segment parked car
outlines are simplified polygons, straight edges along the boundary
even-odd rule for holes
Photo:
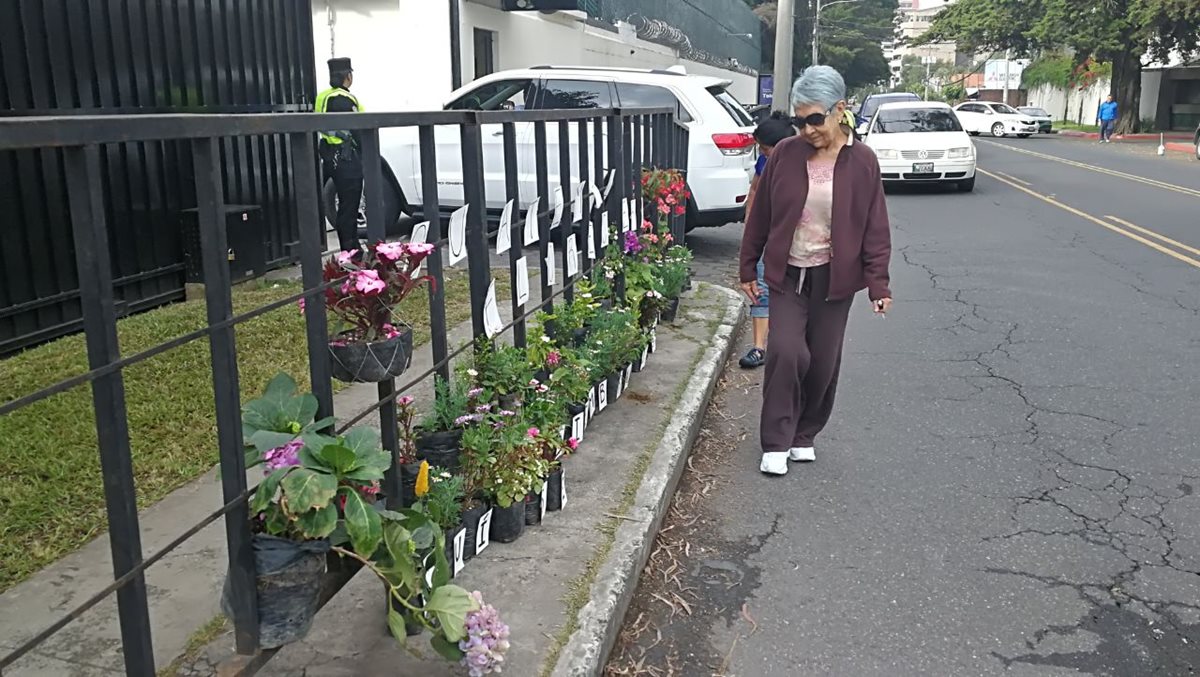
[[[958,105],[954,109],[964,129],[971,135],[986,134],[999,138],[1012,134],[1025,139],[1038,132],[1038,123],[1030,116],[1000,102],[966,102]]]
[[[887,103],[906,102],[918,102],[922,99],[916,94],[904,92],[894,92],[868,95],[855,113],[857,117],[858,130],[860,134],[865,133],[872,118],[880,106]]]
[[[753,121],[740,102],[726,90],[732,82],[720,78],[688,74],[680,67],[658,70],[587,67],[540,66],[524,69],[503,71],[480,78],[451,94],[445,110],[517,110],[673,107],[677,118],[690,132],[687,175],[692,195],[686,216],[689,229],[698,226],[719,226],[742,219],[750,175],[756,158]],[[416,127],[380,130],[381,153],[398,179],[390,188],[405,213],[412,214],[423,200],[418,133]],[[436,154],[440,204],[449,210],[464,204],[459,129],[449,126],[435,127]],[[483,125],[483,148],[486,206],[494,220],[506,202],[502,125]],[[538,194],[536,184],[534,122],[515,124],[518,149],[520,207],[526,207]],[[559,181],[558,133],[547,134],[548,165],[552,191]],[[578,123],[570,123],[571,158],[578,158]],[[578,185],[577,169],[572,167],[572,196]],[[326,186],[326,203],[330,208],[336,198]],[[543,205],[553,198],[543,195]]]
[[[954,184],[961,191],[969,192],[974,189],[976,170],[976,153],[974,145],[953,110],[946,104],[938,102],[906,102],[882,104],[874,115],[864,140],[875,152],[878,159],[884,184],[937,182]]]
[[[1196,159],[1200,161],[1200,124],[1198,124],[1195,134],[1194,139],[1194,147]]]
[[[1037,123],[1039,133],[1052,133],[1053,129],[1053,119],[1049,113],[1041,108],[1032,106],[1018,107],[1018,111],[1026,115]]]

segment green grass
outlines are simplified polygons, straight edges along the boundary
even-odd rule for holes
[[[1053,128],[1057,130],[1067,130],[1094,133],[1099,131],[1099,125],[1083,125],[1068,121],[1055,121],[1053,124]]]
[[[101,534],[107,527],[90,387],[85,384],[0,417],[0,439],[5,443],[0,459],[0,592]],[[209,470],[218,460],[209,350],[206,340],[195,341],[123,370],[138,507],[145,508]],[[309,388],[304,319],[291,304],[237,326],[239,379],[243,402],[258,395],[268,380],[281,370],[293,375],[303,390]],[[84,337],[76,334],[24,352],[0,362],[0,402],[12,400],[88,370]],[[203,300],[173,304],[117,322],[122,355],[131,355],[206,325]],[[234,288],[235,313],[244,312],[299,292],[300,284],[252,282]],[[448,325],[452,327],[470,317],[469,294],[465,271],[451,271],[445,288]],[[401,305],[400,315],[413,326],[417,344],[429,341],[428,295],[416,292]],[[499,276],[497,290],[507,292],[507,276]]]

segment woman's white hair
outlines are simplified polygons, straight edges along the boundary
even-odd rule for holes
[[[832,67],[823,65],[815,65],[806,68],[795,82],[792,88],[790,97],[793,108],[798,106],[819,105],[826,109],[830,109],[846,97],[846,87],[844,79],[840,73]]]

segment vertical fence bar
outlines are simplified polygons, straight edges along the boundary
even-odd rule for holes
[[[364,175],[364,190],[366,209],[367,241],[372,244],[386,240],[386,227],[383,210],[383,182],[378,129],[358,130],[356,134],[362,144],[362,160]]]
[[[549,267],[554,261],[548,261],[549,252],[550,230],[549,216],[546,211],[552,202],[549,195],[548,154],[546,122],[536,120],[534,124],[535,140],[535,156],[537,193],[542,198],[539,207],[538,223],[539,237],[538,245],[541,276],[542,306],[543,312],[553,314],[553,287],[549,283]],[[549,336],[554,337],[553,323],[544,328]]]
[[[465,204],[469,205],[466,227],[466,241],[474,338],[485,334],[484,315],[485,300],[491,278],[486,233],[487,218],[485,197],[482,140],[482,130],[477,118],[460,126],[464,195]]]
[[[609,163],[615,173],[613,190],[611,196],[610,204],[623,211],[625,207],[625,199],[629,196],[628,169],[625,160],[625,120],[619,109],[615,109],[613,115],[608,119],[609,147]],[[625,296],[624,277],[621,272],[613,282],[614,305],[623,305]],[[613,235],[619,244],[623,239],[624,234],[619,227]],[[622,214],[617,221],[618,225],[623,225],[624,215]]]
[[[295,180],[302,280],[305,290],[311,290],[323,285],[322,255],[325,247],[325,230],[319,204],[320,186],[318,182],[317,160],[313,135],[306,133],[288,134],[293,175]],[[311,391],[318,401],[317,419],[333,416],[333,393],[328,345],[328,326],[324,293],[310,295],[305,301],[305,316]]]
[[[591,270],[592,262],[587,256],[588,244],[587,238],[592,235],[593,228],[590,227],[593,221],[592,213],[591,196],[587,186],[591,181],[589,150],[588,125],[588,119],[580,119],[577,124],[577,145],[579,157],[579,183],[581,187],[581,198],[583,202],[581,209],[582,219],[578,225],[578,243],[581,253],[582,264],[580,272],[585,275]]]
[[[220,153],[217,139],[205,138],[192,141],[192,148],[208,325],[213,325],[229,320],[233,313]],[[209,338],[223,500],[228,503],[238,498],[247,488],[244,444],[241,423],[240,397],[235,328],[229,326],[212,332]],[[248,504],[243,502],[224,516],[228,549],[230,596],[237,648],[239,654],[254,654],[258,648],[258,619],[255,566]]]
[[[575,194],[572,188],[572,181],[569,122],[564,120],[558,122],[558,133],[560,185],[563,191],[566,204],[564,222],[559,225],[563,283],[564,287],[564,303],[571,303],[573,299],[573,288],[572,281],[568,274],[568,264],[569,254],[567,245],[570,235],[574,234],[575,224],[573,219],[574,209],[574,198]],[[578,248],[578,237],[576,243]]]
[[[450,378],[450,366],[446,359],[449,353],[444,283],[445,279],[441,247],[437,246],[442,237],[441,217],[438,191],[435,128],[425,124],[418,129],[424,218],[428,221],[427,242],[435,245],[435,249],[425,261],[428,274],[435,280],[429,291],[430,305],[430,332],[433,361],[437,366],[437,373],[448,385]]]
[[[106,221],[99,146],[69,148],[64,152],[69,200],[89,367],[95,370],[119,359],[120,349],[117,335],[110,252]],[[92,393],[113,563],[114,577],[120,578],[142,561],[142,551],[122,372],[118,371],[94,379]],[[154,675],[155,671],[145,578],[140,574],[116,591],[124,661],[128,675]]]
[[[523,239],[523,229],[518,227],[522,222],[520,218],[519,171],[515,123],[507,122],[502,125],[506,199],[514,204],[510,226],[510,242],[509,257],[511,305],[513,316],[516,320],[513,329],[513,341],[515,346],[523,348],[527,346],[527,335],[526,320],[520,319],[524,312],[524,306],[519,304],[517,294],[517,262],[524,256]]]
[[[594,154],[594,164],[596,180],[599,184],[598,189],[603,193],[605,174],[605,145],[606,141],[605,128],[605,119],[601,117],[593,118]],[[611,202],[605,201],[593,215],[595,246],[599,260],[604,257],[603,240],[601,231],[603,220],[607,219],[611,227]]]
[[[637,217],[634,224],[636,229],[640,229],[646,217],[643,202],[642,179],[644,168],[644,149],[643,145],[644,137],[643,122],[644,116],[636,115],[631,118],[632,134],[631,143],[632,151],[631,155],[633,179],[632,183]]]
[[[675,138],[674,149],[675,155],[674,164],[683,174],[686,180],[688,174],[689,152],[689,129],[673,120],[671,124]],[[677,231],[675,235],[675,241],[681,245],[685,244],[686,234],[686,214],[677,220]]]

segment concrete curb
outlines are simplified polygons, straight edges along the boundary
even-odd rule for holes
[[[737,328],[745,313],[742,296],[733,290],[712,286],[720,294],[727,296],[728,304],[711,343],[702,354],[690,379],[686,385],[675,415],[666,429],[637,492],[634,504],[618,527],[607,559],[601,566],[591,587],[590,600],[578,613],[578,627],[565,645],[551,674],[555,677],[599,677],[618,635],[619,629],[677,485],[723,366],[731,353]]]

